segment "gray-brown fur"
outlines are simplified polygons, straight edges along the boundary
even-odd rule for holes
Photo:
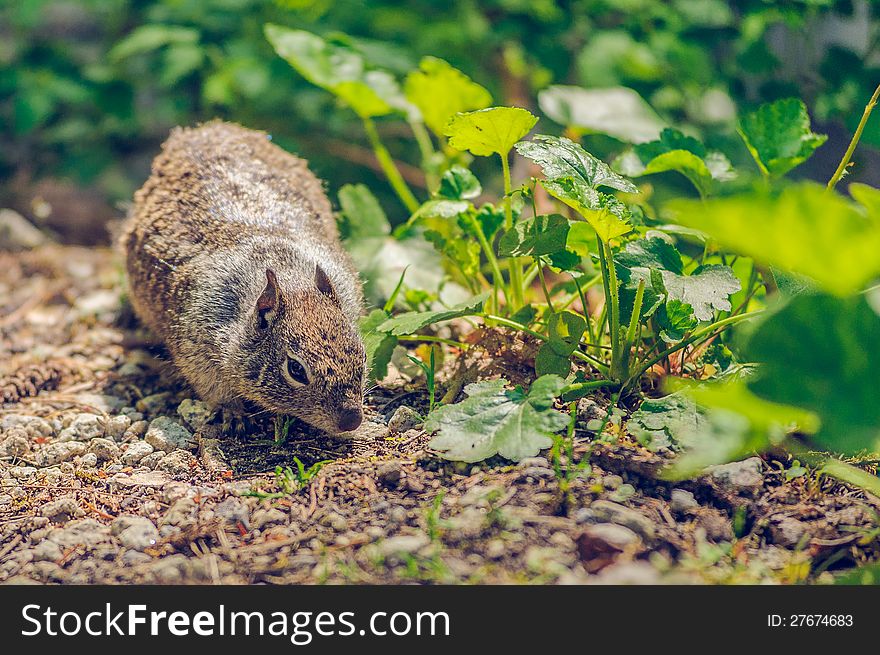
[[[330,205],[320,183],[303,161],[272,144],[266,134],[216,120],[195,128],[175,128],[153,163],[152,175],[136,194],[132,213],[121,239],[126,253],[131,302],[140,318],[164,340],[176,365],[203,399],[215,405],[233,405],[246,398],[271,411],[294,415],[327,431],[339,431],[361,420],[365,357],[356,322],[363,308],[359,278],[341,245]],[[311,382],[301,387],[285,375],[288,350],[311,369]]]

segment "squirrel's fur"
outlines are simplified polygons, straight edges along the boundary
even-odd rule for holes
[[[273,145],[266,134],[216,120],[194,128],[175,128],[154,161],[150,177],[137,194],[121,240],[126,254],[131,303],[139,317],[164,340],[177,367],[204,400],[214,405],[236,405],[244,398],[274,412],[293,415],[330,432],[356,428],[362,417],[365,353],[356,325],[362,310],[361,281],[342,247],[330,205],[319,180],[308,170],[306,162]],[[291,355],[309,372],[306,385],[293,380],[287,367]]]

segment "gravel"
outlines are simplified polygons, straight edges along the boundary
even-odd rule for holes
[[[670,509],[675,514],[681,515],[685,514],[691,510],[699,507],[699,503],[697,502],[693,493],[683,489],[672,489],[670,496]]]
[[[745,460],[711,467],[707,470],[712,480],[723,489],[739,494],[754,495],[763,485],[763,476],[761,472],[763,468],[763,461],[758,457],[752,457]]]
[[[136,441],[129,444],[121,456],[121,460],[128,465],[136,465],[142,461],[147,456],[154,452],[153,446],[143,441]]]
[[[39,455],[37,461],[41,467],[47,467],[56,465],[71,459],[77,456],[85,454],[87,448],[84,443],[76,441],[69,441],[65,442],[55,442],[46,447]]]
[[[655,536],[655,529],[654,522],[642,513],[619,504],[605,500],[596,500],[588,507],[577,511],[576,518],[577,523],[611,523],[626,527],[638,534],[643,538],[649,541],[653,540]]]
[[[158,417],[151,422],[144,438],[147,443],[153,446],[155,450],[161,450],[169,453],[177,449],[194,449],[198,446],[191,432],[178,423],[167,417]]]
[[[126,548],[139,551],[155,546],[159,538],[159,532],[153,522],[146,518],[137,516],[120,516],[115,519],[111,525],[111,534],[117,536],[122,545]]]
[[[113,440],[104,438],[93,438],[89,443],[88,452],[94,454],[99,461],[114,461],[118,459],[120,455],[120,449]]]

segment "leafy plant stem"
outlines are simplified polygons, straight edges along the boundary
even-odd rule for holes
[[[624,347],[628,350],[633,344],[636,338],[644,295],[645,283],[644,279],[641,279],[638,286],[634,302],[632,313],[626,335]]]
[[[429,335],[419,335],[407,335],[398,337],[398,340],[403,341],[412,341],[434,343],[440,343],[464,350],[468,349],[468,344],[450,339]]]
[[[499,309],[499,299],[498,294],[499,288],[503,287],[504,282],[498,261],[491,246],[486,237],[479,222],[473,217],[471,217],[475,233],[493,272],[493,299],[495,308]],[[505,299],[510,303],[507,290],[505,290]]]
[[[421,155],[421,166],[426,178],[429,191],[433,192],[438,187],[439,181],[433,167],[432,162],[435,152],[431,138],[424,124],[419,121],[413,121],[409,123]]]
[[[547,341],[548,337],[525,326],[510,319],[490,314],[484,313],[479,315],[485,320],[496,324],[505,326],[528,334],[542,341]],[[608,367],[601,361],[576,349],[570,356],[590,364],[595,368],[604,374],[608,374]]]
[[[419,209],[419,203],[406,183],[389,152],[382,142],[372,118],[363,117],[363,125],[369,141],[379,163],[386,177],[397,195],[411,215]]]
[[[646,362],[642,363],[629,377],[621,387],[625,390],[631,383],[639,378],[653,366],[670,355],[707,336],[714,332],[725,328],[747,319],[753,318],[762,313],[763,309],[727,317],[715,322],[695,332],[688,338],[662,351]]]
[[[568,385],[561,390],[560,395],[578,391],[593,390],[603,388],[618,388],[619,384],[612,380],[593,380],[588,382],[575,383]]]
[[[514,257],[508,263],[510,274],[510,289],[511,293],[508,302],[514,305],[508,309],[514,311],[523,306],[523,286],[522,269]],[[505,229],[509,231],[513,229],[513,218],[510,195],[512,190],[511,173],[507,153],[501,156],[504,182],[504,193]]]
[[[861,119],[856,129],[848,147],[838,167],[827,185],[828,190],[832,190],[844,175],[859,141],[861,137],[866,124],[870,116],[880,97],[880,86],[879,84],[865,108]]]
[[[618,297],[618,284],[612,250],[608,242],[599,239],[600,262],[602,267],[606,294],[606,303],[608,307],[609,329],[612,349],[611,364],[611,376],[621,382],[625,379],[628,373],[620,338],[619,310]]]
[[[537,273],[540,280],[541,287],[546,301],[551,313],[556,313],[548,290],[543,272],[543,263],[539,258],[537,261]]]

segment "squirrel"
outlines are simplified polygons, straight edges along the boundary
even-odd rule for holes
[[[246,400],[274,413],[291,415],[329,433],[354,431],[362,424],[366,355],[356,323],[363,310],[361,282],[340,240],[328,197],[305,161],[272,144],[270,135],[217,120],[192,128],[174,128],[153,162],[151,176],[135,195],[132,209],[121,233],[121,244],[125,252],[130,301],[138,317],[165,342],[175,365],[203,400],[216,408],[241,409]]]

